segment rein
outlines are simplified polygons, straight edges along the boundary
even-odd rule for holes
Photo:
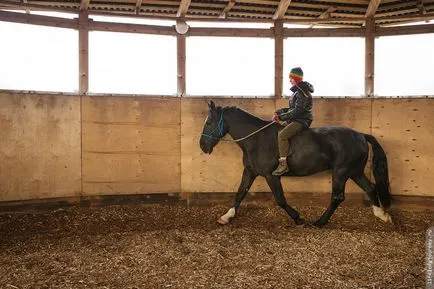
[[[270,126],[275,123],[277,122],[274,120],[268,124],[253,132],[248,135],[241,138],[235,139],[227,139],[223,137],[224,122],[223,117],[223,111],[222,111],[220,120],[219,121],[216,127],[211,133],[207,134],[203,133],[202,135],[209,138],[216,140],[219,140],[229,142],[239,142],[244,140],[252,136]],[[220,137],[216,137],[212,135],[217,131],[218,131]]]

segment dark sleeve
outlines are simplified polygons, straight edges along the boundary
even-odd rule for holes
[[[289,108],[281,108],[277,110],[276,109],[275,114],[280,115],[283,113],[284,113],[288,112]]]
[[[305,109],[306,103],[307,98],[305,96],[297,95],[297,98],[295,99],[295,103],[293,108],[292,108],[286,112],[280,115],[280,119],[284,121],[292,121],[300,117],[303,113]]]

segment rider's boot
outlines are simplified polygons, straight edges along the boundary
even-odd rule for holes
[[[273,175],[278,176],[279,176],[289,171],[289,169],[287,165],[286,158],[287,157],[280,157],[279,160],[279,164],[277,168],[272,172]]]

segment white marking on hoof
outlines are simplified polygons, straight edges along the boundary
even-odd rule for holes
[[[229,209],[227,213],[219,218],[217,221],[219,224],[224,225],[228,224],[231,221],[229,220],[235,216],[235,208],[233,207],[230,209]]]
[[[217,221],[217,223],[219,223],[221,225],[225,225],[229,223],[229,221],[227,220],[225,220],[221,218],[220,217]]]
[[[380,219],[385,222],[393,223],[390,214],[384,212],[383,208],[375,206],[372,206],[374,215]]]

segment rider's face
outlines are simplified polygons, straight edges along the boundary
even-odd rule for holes
[[[289,79],[292,86],[296,85],[296,83],[294,79],[290,77]]]

